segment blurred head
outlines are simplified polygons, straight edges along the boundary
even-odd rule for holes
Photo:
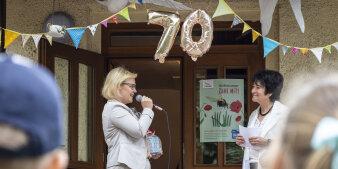
[[[333,156],[338,150],[338,129],[330,127],[323,132],[319,130],[323,128],[323,122],[328,118],[333,120],[338,125],[338,76],[331,76],[326,79],[318,79],[312,83],[307,87],[303,85],[304,94],[298,90],[296,95],[302,95],[294,103],[294,107],[291,109],[280,141],[276,159],[271,168],[278,169],[332,169],[338,166],[331,166]],[[325,139],[325,137],[335,137],[336,138],[330,141],[336,145],[324,144],[320,147],[315,148],[314,146],[318,137],[314,137],[314,133],[319,131],[324,137],[319,137],[319,139]],[[327,122],[324,126],[329,125]],[[334,136],[333,133],[337,133]]]
[[[118,67],[113,69],[109,72],[107,76],[102,90],[102,94],[104,98],[108,100],[112,99],[116,99],[118,101],[125,104],[132,103],[134,95],[137,91],[136,90],[136,84],[135,79],[137,76],[137,74],[131,72],[122,67]]]
[[[251,91],[253,96],[252,100],[259,103],[262,101],[269,99],[272,102],[279,100],[281,91],[283,87],[283,82],[284,80],[282,75],[278,72],[270,70],[262,70],[255,73],[252,78],[253,86],[252,91]]]
[[[62,144],[63,127],[62,106],[60,91],[51,73],[45,69],[36,65],[28,59],[17,55],[0,54],[0,131],[1,135],[0,140],[0,168],[13,169],[43,169],[52,166],[56,168],[66,168],[67,164],[67,156],[64,151],[59,149]]]

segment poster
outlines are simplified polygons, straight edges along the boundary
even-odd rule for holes
[[[201,80],[200,83],[200,142],[235,142],[235,138],[238,133],[239,125],[243,125],[244,121],[244,79],[209,79],[207,80]]]

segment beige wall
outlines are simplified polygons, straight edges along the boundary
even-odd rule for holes
[[[315,47],[327,45],[337,41],[338,37],[337,29],[338,25],[338,10],[334,8],[338,5],[338,0],[302,0],[302,9],[306,26],[304,34],[300,32],[288,0],[279,0],[275,11],[271,29],[267,37],[274,39],[288,45],[302,47]],[[290,50],[284,57],[281,48],[277,48],[266,57],[266,68],[280,71],[285,76],[286,88],[298,72],[304,72],[311,73],[321,71],[336,71],[338,66],[337,50],[333,48],[331,55],[326,51],[323,52],[323,61],[320,65],[314,56],[310,51],[303,59],[299,53],[295,57]],[[42,0],[7,0],[7,28],[22,33],[41,33],[43,24],[48,15],[52,13],[52,1]],[[75,22],[75,26],[87,26],[98,22],[111,15],[105,7],[97,3],[93,0],[55,0],[55,11],[63,11],[72,16]],[[255,21],[259,20],[259,7],[258,0],[225,0],[233,8],[235,12],[245,20]],[[79,47],[80,48],[100,53],[101,49],[101,29],[100,25],[94,37],[88,31],[84,34]],[[8,47],[7,51],[21,54],[37,61],[38,53],[31,38],[24,49],[21,46],[21,36],[15,42]],[[146,22],[147,18],[146,9],[172,11],[172,10],[148,4],[149,5],[137,5],[137,10],[130,9],[130,14],[132,22]],[[212,15],[218,5],[218,0],[177,0],[188,6],[192,6],[195,9],[202,8]],[[233,15],[215,18],[214,20],[232,20]],[[190,11],[180,11],[181,18],[184,19]],[[119,22],[125,22],[123,18],[118,18]],[[71,41],[67,43],[73,45]]]

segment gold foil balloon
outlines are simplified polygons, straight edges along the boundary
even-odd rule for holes
[[[184,51],[185,51],[191,56],[193,61],[196,61],[198,57],[202,57],[210,48],[213,38],[213,23],[211,17],[203,10],[199,9],[190,14],[189,15],[186,19],[182,27],[181,34],[181,45],[180,45]],[[202,29],[202,32],[200,40],[198,42],[194,42],[192,38],[192,30],[195,24],[200,24]]]
[[[165,12],[149,11],[148,14],[148,24],[153,24],[160,25],[164,27],[164,31],[157,47],[157,49],[155,55],[155,60],[158,59],[160,63],[164,63],[165,59],[165,58],[168,54],[175,40],[177,34],[180,27],[180,20],[179,15],[175,14],[176,13]]]

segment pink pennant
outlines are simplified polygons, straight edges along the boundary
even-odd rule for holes
[[[101,24],[105,26],[107,28],[108,21],[106,20],[104,21],[102,21]]]
[[[292,49],[294,56],[295,56],[298,50],[298,48],[296,48],[292,47]]]

